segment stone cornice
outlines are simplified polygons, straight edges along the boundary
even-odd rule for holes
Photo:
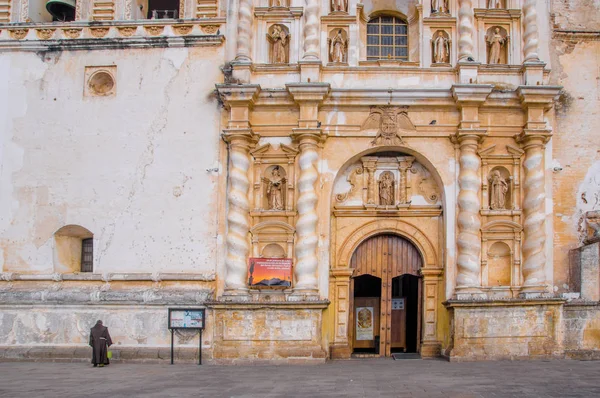
[[[326,309],[330,304],[329,300],[316,300],[312,301],[248,301],[244,302],[226,301],[209,301],[204,304],[209,308],[220,310],[249,310],[272,309],[287,309],[292,310],[296,309],[300,310],[313,309]]]
[[[540,297],[542,298],[528,299],[512,299],[508,298],[504,299],[499,298],[497,299],[481,299],[459,300],[454,299],[443,302],[442,304],[448,308],[480,307],[514,307],[529,306],[552,305],[563,305],[567,300],[562,298],[548,297],[549,298]]]
[[[8,282],[19,281],[31,281],[33,282],[46,281],[60,282],[65,281],[100,281],[104,282],[117,281],[150,281],[154,282],[167,281],[202,281],[211,282],[216,280],[215,273],[196,274],[194,273],[107,273],[103,274],[97,273],[64,273],[42,274],[28,274],[5,272],[0,274],[0,281]]]
[[[330,86],[329,83],[289,83],[291,84],[286,84],[286,88],[292,96],[295,102],[299,103],[304,102],[321,102],[326,97],[330,90]]]

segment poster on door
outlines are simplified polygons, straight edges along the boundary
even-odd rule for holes
[[[374,311],[373,307],[356,307],[356,340],[374,340],[374,335],[373,331],[374,327]]]

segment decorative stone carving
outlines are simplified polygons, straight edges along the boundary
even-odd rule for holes
[[[350,185],[350,190],[344,193],[338,194],[336,196],[336,201],[341,203],[346,201],[351,194],[356,190],[357,181],[356,180],[358,176],[363,174],[363,168],[359,166],[351,171],[347,178],[347,180]]]
[[[319,0],[306,0],[304,31],[304,53],[303,60],[319,60],[319,39],[321,22],[319,14],[320,8],[320,4]]]
[[[201,29],[203,33],[210,35],[212,35],[216,34],[219,30],[220,26],[218,25],[201,25]]]
[[[284,210],[285,208],[284,197],[285,199],[285,187],[286,179],[281,175],[280,166],[276,166],[272,168],[270,177],[266,179],[266,194],[268,201],[268,210]]]
[[[164,25],[147,25],[149,26],[144,26],[144,27],[149,34],[153,36],[155,36],[159,35],[163,32],[164,28]]]
[[[494,169],[488,178],[490,190],[490,208],[493,210],[502,210],[506,209],[506,201],[510,186],[508,182],[503,177],[499,169]]]
[[[348,11],[348,0],[331,0],[331,8],[332,12],[342,12],[347,13]]]
[[[458,0],[459,7],[458,18],[458,33],[459,37],[458,44],[458,57],[459,61],[468,61],[469,59],[473,60],[473,51],[474,47],[473,40],[474,25],[473,27],[474,14],[472,0]]]
[[[480,184],[479,170],[480,166],[480,160],[477,151],[480,137],[474,135],[458,136],[458,142],[460,146],[460,153],[459,157],[460,169],[458,179],[459,187],[458,204],[459,208],[457,221],[458,225],[458,231],[457,244],[458,248],[457,265],[457,287],[480,287],[480,275],[481,265],[480,261],[481,243],[479,235],[481,224],[479,216],[480,204],[479,194]]]
[[[523,48],[524,58],[524,62],[533,61],[539,61],[538,50],[538,37],[537,14],[536,8],[537,4],[537,0],[524,0],[523,7],[523,24],[524,28],[523,39],[524,44]]]
[[[509,37],[505,29],[497,26],[495,26],[488,29],[486,37],[486,41],[488,48],[488,64],[505,64],[508,62],[507,57],[507,45]]]
[[[330,32],[329,47],[329,58],[330,62],[335,63],[347,63],[347,49],[348,43],[347,34],[345,30],[341,29],[337,29]]]
[[[394,193],[395,189],[395,184],[394,175],[388,171],[384,171],[380,176],[378,184],[379,190],[379,204],[383,206],[393,206],[395,203],[395,197]]]
[[[434,36],[431,41],[432,43],[432,58],[434,64],[448,64],[450,61],[450,44],[451,42],[448,35],[445,31],[439,30],[435,32]]]
[[[172,27],[174,32],[179,35],[186,35],[190,34],[193,28],[193,26],[191,25],[176,25]]]
[[[114,78],[108,71],[104,70],[99,70],[92,74],[88,81],[88,87],[91,94],[98,96],[108,96],[114,93],[115,83]]]
[[[487,8],[490,9],[499,9],[504,8],[502,2],[503,4],[502,0],[487,0]]]
[[[288,0],[270,0],[270,7],[276,8],[281,7],[289,7],[288,4]]]
[[[290,36],[287,27],[279,24],[275,24],[270,27],[267,34],[267,38],[271,44],[270,58],[270,62],[274,64],[284,64],[288,63],[289,55],[289,44]]]
[[[238,18],[237,41],[236,61],[251,62],[251,55],[252,25],[254,18],[252,0],[240,0],[239,5]]]
[[[133,26],[127,26],[125,27],[119,27],[117,28],[119,33],[120,34],[125,37],[129,37],[133,35],[137,30],[137,27]]]
[[[11,38],[19,40],[24,39],[27,35],[29,31],[29,29],[9,29],[9,34]]]
[[[94,28],[90,28],[90,32],[92,36],[97,38],[101,38],[107,35],[110,29],[109,27],[96,27]]]
[[[595,242],[600,241],[600,211],[596,210],[597,211],[589,211],[585,213],[585,218],[588,229],[588,233],[587,237],[584,242],[587,244]]]
[[[437,184],[431,175],[431,174],[424,166],[419,163],[415,163],[410,169],[411,173],[415,175],[415,181],[413,185],[416,189],[416,192],[422,196],[425,200],[427,202],[431,204],[436,204],[440,199],[440,195]]]
[[[448,0],[432,0],[431,3],[431,7],[432,13],[441,14],[449,14],[449,11]]]
[[[110,96],[116,93],[116,65],[111,65],[109,66],[87,66],[85,69],[85,83],[84,96]]]
[[[36,34],[38,37],[39,38],[43,40],[47,40],[51,39],[54,34],[55,30],[56,29],[36,29]]]
[[[416,130],[409,118],[405,108],[392,106],[384,106],[380,107],[371,107],[370,115],[363,124],[362,129],[378,129],[377,134],[371,145],[400,145],[405,144],[400,133],[407,132],[412,132]]]
[[[81,35],[82,29],[80,28],[67,28],[62,30],[64,35],[68,38],[73,39],[77,38]]]

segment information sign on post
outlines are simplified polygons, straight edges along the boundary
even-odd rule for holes
[[[199,358],[198,365],[201,365],[202,357],[201,349],[202,343],[202,331],[205,327],[205,309],[193,308],[169,308],[168,317],[168,328],[171,332],[171,364],[174,364],[174,331],[178,329],[189,330],[197,330],[199,333]]]

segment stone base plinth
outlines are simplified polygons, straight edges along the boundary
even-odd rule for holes
[[[453,337],[448,352],[448,356],[451,361],[472,361],[481,360],[559,358],[564,355],[561,338],[563,299],[545,299],[525,300],[507,299],[509,300],[461,301],[452,300],[444,303],[450,310],[452,319],[451,324],[454,329],[450,332]]]
[[[300,363],[324,362],[327,356],[322,337],[322,312],[329,305],[329,301],[259,302],[235,303],[218,301],[208,304],[215,321],[212,357],[218,363],[247,363],[260,361],[273,362]]]
[[[333,359],[347,359],[351,358],[352,352],[352,350],[349,345],[333,345],[331,346],[330,347],[330,358]]]

